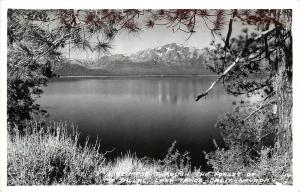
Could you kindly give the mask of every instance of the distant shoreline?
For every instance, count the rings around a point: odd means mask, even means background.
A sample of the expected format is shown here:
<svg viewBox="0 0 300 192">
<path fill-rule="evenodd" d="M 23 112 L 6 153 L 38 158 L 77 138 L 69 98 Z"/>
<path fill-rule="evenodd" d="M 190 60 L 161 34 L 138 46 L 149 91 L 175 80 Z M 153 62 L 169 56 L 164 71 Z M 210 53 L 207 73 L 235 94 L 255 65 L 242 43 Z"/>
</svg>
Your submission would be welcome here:
<svg viewBox="0 0 300 192">
<path fill-rule="evenodd" d="M 204 75 L 206 74 L 202 75 L 187 75 L 181 74 L 183 75 L 105 75 L 89 76 L 62 76 L 54 77 L 58 79 L 61 78 L 77 78 L 75 77 L 84 78 L 92 78 L 97 77 L 101 78 L 106 77 L 104 78 L 111 77 L 193 77 L 210 76 L 219 76 L 217 75 L 210 74 Z"/>
</svg>

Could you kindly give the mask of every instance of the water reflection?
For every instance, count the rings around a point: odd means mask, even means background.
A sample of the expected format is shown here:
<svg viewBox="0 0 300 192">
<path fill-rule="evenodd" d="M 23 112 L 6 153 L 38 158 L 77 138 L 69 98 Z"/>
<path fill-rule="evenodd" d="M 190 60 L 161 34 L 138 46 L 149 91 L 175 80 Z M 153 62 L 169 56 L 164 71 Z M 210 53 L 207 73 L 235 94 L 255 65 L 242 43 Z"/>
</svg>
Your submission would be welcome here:
<svg viewBox="0 0 300 192">
<path fill-rule="evenodd" d="M 77 125 L 83 137 L 90 136 L 91 140 L 95 139 L 98 135 L 101 140 L 101 147 L 104 151 L 116 148 L 114 152 L 109 154 L 109 157 L 114 157 L 129 150 L 135 152 L 139 156 L 147 156 L 155 158 L 163 158 L 172 142 L 176 139 L 179 148 L 190 151 L 192 159 L 193 165 L 200 165 L 206 167 L 202 150 L 209 151 L 215 148 L 211 140 L 216 139 L 221 146 L 222 140 L 219 131 L 214 126 L 218 116 L 232 109 L 232 102 L 234 98 L 225 94 L 223 89 L 218 85 L 207 98 L 199 102 L 195 102 L 196 96 L 208 87 L 215 77 L 177 77 L 119 78 L 68 78 L 55 80 L 49 83 L 49 86 L 44 89 L 44 93 L 39 101 L 42 107 L 47 108 L 51 119 L 73 122 Z"/>
<path fill-rule="evenodd" d="M 90 95 L 99 94 L 110 97 L 112 96 L 129 97 L 143 101 L 147 100 L 151 100 L 158 103 L 165 103 L 179 105 L 187 101 L 193 101 L 200 92 L 204 91 L 207 86 L 216 78 L 208 76 L 206 77 L 190 77 L 188 78 L 184 77 L 180 78 L 176 77 L 160 78 L 138 78 L 128 79 L 130 78 L 122 79 L 117 77 L 113 78 L 81 79 L 83 78 L 66 78 L 52 81 L 50 86 L 45 89 L 46 94 L 56 92 L 56 94 L 61 94 L 69 96 L 76 95 Z M 217 88 L 211 93 L 211 97 L 221 99 L 227 97 L 222 89 Z M 77 91 L 79 90 L 88 90 L 88 92 Z M 59 93 L 55 91 L 59 89 Z"/>
</svg>

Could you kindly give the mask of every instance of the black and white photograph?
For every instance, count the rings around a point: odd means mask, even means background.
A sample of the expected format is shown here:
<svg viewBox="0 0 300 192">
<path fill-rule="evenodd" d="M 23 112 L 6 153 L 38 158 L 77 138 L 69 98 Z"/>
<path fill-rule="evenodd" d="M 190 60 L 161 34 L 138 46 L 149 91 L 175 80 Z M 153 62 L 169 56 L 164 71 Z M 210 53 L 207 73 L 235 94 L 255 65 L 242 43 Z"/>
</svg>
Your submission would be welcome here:
<svg viewBox="0 0 300 192">
<path fill-rule="evenodd" d="M 86 9 L 47 9 L 12 8 L 4 9 L 7 18 L 5 32 L 7 42 L 1 42 L 7 49 L 6 69 L 6 136 L 6 170 L 6 186 L 142 185 L 256 185 L 293 186 L 293 176 L 293 63 L 293 37 L 298 34 L 293 33 L 294 9 L 180 9 L 106 9 L 102 8 Z"/>
</svg>

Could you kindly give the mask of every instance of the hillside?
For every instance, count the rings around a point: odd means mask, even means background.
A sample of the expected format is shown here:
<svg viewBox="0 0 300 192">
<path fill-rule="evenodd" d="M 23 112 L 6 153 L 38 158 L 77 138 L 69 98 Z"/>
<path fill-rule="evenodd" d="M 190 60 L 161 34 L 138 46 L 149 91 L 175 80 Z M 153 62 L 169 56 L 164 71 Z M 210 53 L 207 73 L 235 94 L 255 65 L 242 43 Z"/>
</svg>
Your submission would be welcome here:
<svg viewBox="0 0 300 192">
<path fill-rule="evenodd" d="M 108 74 L 106 73 L 108 72 L 102 69 L 91 69 L 78 64 L 74 64 L 74 63 L 71 64 L 67 62 L 63 64 L 62 64 L 54 69 L 54 73 L 57 75 L 62 76 L 96 76 Z"/>
</svg>

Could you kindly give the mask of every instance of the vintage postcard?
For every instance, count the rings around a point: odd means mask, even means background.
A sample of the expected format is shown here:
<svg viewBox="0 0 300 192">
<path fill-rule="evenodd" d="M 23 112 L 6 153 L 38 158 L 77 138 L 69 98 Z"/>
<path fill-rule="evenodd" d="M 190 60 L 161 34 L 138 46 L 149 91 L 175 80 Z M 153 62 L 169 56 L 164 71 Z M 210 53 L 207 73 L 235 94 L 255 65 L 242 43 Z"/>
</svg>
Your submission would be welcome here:
<svg viewBox="0 0 300 192">
<path fill-rule="evenodd" d="M 166 186 L 197 190 L 205 186 L 216 187 L 221 185 L 234 186 L 260 186 L 273 191 L 279 189 L 296 191 L 294 138 L 297 119 L 294 103 L 295 65 L 295 43 L 298 35 L 294 20 L 297 10 L 293 5 L 300 5 L 295 2 L 259 5 L 249 8 L 234 5 L 214 8 L 197 4 L 188 9 L 179 3 L 176 8 L 167 4 L 158 8 L 146 7 L 129 9 L 124 2 L 124 7 L 98 4 L 86 7 L 82 1 L 70 5 L 55 3 L 44 4 L 40 1 L 32 6 L 4 1 L 1 11 L 1 48 L 5 49 L 1 55 L 7 58 L 1 64 L 4 91 L 0 89 L 4 100 L 1 128 L 5 137 L 3 159 L 3 191 L 16 188 L 39 186 L 77 187 L 82 185 L 100 190 L 105 186 L 123 188 L 119 185 L 129 185 L 143 190 L 149 186 L 155 187 Z"/>
</svg>

